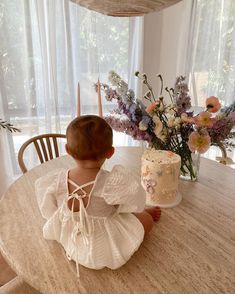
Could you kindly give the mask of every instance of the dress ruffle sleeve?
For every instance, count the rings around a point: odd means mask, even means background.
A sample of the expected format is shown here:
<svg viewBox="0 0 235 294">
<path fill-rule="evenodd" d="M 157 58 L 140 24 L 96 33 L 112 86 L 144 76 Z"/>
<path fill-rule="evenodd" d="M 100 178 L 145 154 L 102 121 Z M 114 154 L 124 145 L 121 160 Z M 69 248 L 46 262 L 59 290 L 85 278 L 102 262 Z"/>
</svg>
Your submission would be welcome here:
<svg viewBox="0 0 235 294">
<path fill-rule="evenodd" d="M 132 173 L 120 165 L 116 165 L 108 175 L 105 181 L 103 191 L 103 196 L 106 202 L 111 205 L 119 205 L 117 211 L 118 213 L 122 213 L 139 212 L 143 211 L 145 206 L 145 193 L 140 183 L 135 178 Z"/>
<path fill-rule="evenodd" d="M 59 176 L 61 170 L 57 170 L 42 177 L 35 181 L 35 188 L 36 196 L 39 207 L 40 210 L 43 217 L 48 220 L 55 212 L 58 209 L 56 197 L 58 184 Z"/>
</svg>

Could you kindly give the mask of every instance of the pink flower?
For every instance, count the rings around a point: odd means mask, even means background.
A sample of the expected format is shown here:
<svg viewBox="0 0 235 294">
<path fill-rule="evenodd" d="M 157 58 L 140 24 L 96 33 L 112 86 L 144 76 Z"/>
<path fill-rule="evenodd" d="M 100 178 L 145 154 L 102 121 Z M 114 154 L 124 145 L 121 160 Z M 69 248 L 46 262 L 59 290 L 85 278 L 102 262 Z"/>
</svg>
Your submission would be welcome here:
<svg viewBox="0 0 235 294">
<path fill-rule="evenodd" d="M 209 134 L 206 132 L 201 133 L 194 131 L 196 132 L 192 132 L 189 137 L 188 144 L 189 148 L 191 151 L 192 152 L 198 151 L 200 153 L 204 153 L 209 149 L 211 142 L 211 140 Z"/>
<path fill-rule="evenodd" d="M 214 96 L 211 96 L 206 99 L 206 103 L 207 111 L 212 112 L 210 113 L 214 113 L 218 111 L 221 107 L 221 105 L 218 98 Z"/>
<path fill-rule="evenodd" d="M 157 105 L 157 103 L 155 102 L 151 103 L 145 110 L 148 114 L 149 113 L 153 112 Z"/>
<path fill-rule="evenodd" d="M 204 111 L 206 112 L 203 112 L 199 113 L 195 118 L 194 116 L 194 120 L 197 126 L 202 127 L 208 127 L 208 128 L 212 127 L 215 121 L 215 119 L 213 118 L 211 118 L 211 113 Z"/>
</svg>

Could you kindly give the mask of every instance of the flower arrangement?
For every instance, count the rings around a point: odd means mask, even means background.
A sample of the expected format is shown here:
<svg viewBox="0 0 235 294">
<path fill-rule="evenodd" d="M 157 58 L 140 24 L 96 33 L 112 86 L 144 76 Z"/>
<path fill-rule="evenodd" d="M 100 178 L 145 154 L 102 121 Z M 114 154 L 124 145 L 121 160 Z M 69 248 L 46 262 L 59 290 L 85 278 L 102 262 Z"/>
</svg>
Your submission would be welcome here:
<svg viewBox="0 0 235 294">
<path fill-rule="evenodd" d="M 183 76 L 177 77 L 174 87 L 169 89 L 166 86 L 165 90 L 168 94 L 171 102 L 167 104 L 163 96 L 163 78 L 158 74 L 161 84 L 161 89 L 159 97 L 156 97 L 146 75 L 136 72 L 135 74 L 147 88 L 142 100 L 136 98 L 133 90 L 129 89 L 127 84 L 116 72 L 112 71 L 109 74 L 110 86 L 106 84 L 101 84 L 101 89 L 105 92 L 105 96 L 108 101 L 116 100 L 118 107 L 109 115 L 105 117 L 106 121 L 111 125 L 114 130 L 125 133 L 138 140 L 143 140 L 148 142 L 150 146 L 156 149 L 169 150 L 178 154 L 181 156 L 181 174 L 185 175 L 189 174 L 192 181 L 196 179 L 196 174 L 194 169 L 192 156 L 195 152 L 200 154 L 206 152 L 211 145 L 222 145 L 228 147 L 235 147 L 231 140 L 235 135 L 232 131 L 235 124 L 235 102 L 230 106 L 220 110 L 221 105 L 217 97 L 212 96 L 206 99 L 206 106 L 205 110 L 196 115 L 191 110 L 191 100 L 187 84 Z M 148 101 L 148 105 L 144 105 L 144 101 Z"/>
</svg>

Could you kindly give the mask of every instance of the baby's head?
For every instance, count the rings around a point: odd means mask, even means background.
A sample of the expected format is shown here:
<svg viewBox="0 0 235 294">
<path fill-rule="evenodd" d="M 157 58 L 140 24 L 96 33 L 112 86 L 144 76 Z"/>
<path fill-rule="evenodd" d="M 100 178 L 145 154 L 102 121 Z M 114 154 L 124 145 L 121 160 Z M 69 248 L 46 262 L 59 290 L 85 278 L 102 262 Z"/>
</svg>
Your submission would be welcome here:
<svg viewBox="0 0 235 294">
<path fill-rule="evenodd" d="M 109 158 L 113 155 L 114 150 L 112 146 L 113 137 L 113 133 L 111 128 L 107 122 L 99 116 L 91 115 L 86 115 L 75 118 L 68 126 L 66 132 L 67 140 L 66 149 L 69 154 L 76 160 L 90 160 L 95 161 L 104 159 Z"/>
</svg>

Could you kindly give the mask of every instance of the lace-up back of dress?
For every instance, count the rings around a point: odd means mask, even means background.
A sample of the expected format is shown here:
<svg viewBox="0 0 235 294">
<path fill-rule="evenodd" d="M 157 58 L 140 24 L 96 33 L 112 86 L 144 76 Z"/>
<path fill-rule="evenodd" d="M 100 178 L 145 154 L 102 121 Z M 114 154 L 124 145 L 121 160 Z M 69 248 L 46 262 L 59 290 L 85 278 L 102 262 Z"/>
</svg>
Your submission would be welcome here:
<svg viewBox="0 0 235 294">
<path fill-rule="evenodd" d="M 80 196 L 81 195 L 82 196 L 82 200 L 87 213 L 90 216 L 99 217 L 104 218 L 102 217 L 107 217 L 111 215 L 115 212 L 116 208 L 114 206 L 107 204 L 102 196 L 102 189 L 99 189 L 99 187 L 102 187 L 105 180 L 105 176 L 104 176 L 105 172 L 101 171 L 104 177 L 99 177 L 98 177 L 97 181 L 90 182 L 80 186 L 75 183 L 69 179 L 68 180 L 68 187 L 71 192 L 69 195 L 70 198 L 74 193 Z M 79 211 L 79 201 L 74 201 L 74 211 Z M 68 207 L 71 211 L 72 210 L 72 206 L 73 198 L 71 198 L 68 202 Z M 93 192 L 93 186 L 96 185 L 95 192 Z"/>
<path fill-rule="evenodd" d="M 75 195 L 82 199 L 85 209 L 88 205 L 89 201 L 89 195 L 91 191 L 95 181 L 93 181 L 86 183 L 82 185 L 81 186 L 76 184 L 76 183 L 69 179 L 68 180 L 68 191 L 70 191 L 69 195 L 68 196 L 70 199 L 68 201 L 68 207 L 71 211 L 72 210 L 73 200 L 73 198 L 70 198 L 72 195 L 76 196 Z M 78 212 L 80 209 L 79 201 L 75 199 L 74 204 L 74 212 Z"/>
</svg>

